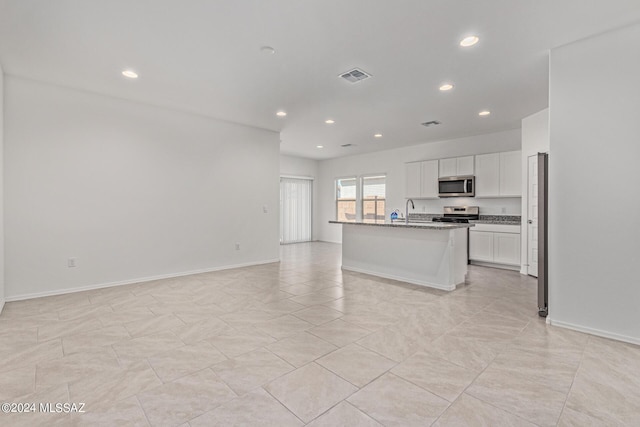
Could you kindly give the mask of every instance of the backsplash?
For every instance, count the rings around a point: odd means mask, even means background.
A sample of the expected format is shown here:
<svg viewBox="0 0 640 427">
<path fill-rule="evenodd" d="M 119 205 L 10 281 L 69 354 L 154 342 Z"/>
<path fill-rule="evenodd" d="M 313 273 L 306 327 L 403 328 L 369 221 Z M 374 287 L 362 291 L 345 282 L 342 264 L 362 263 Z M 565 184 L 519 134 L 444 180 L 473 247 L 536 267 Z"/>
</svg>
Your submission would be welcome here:
<svg viewBox="0 0 640 427">
<path fill-rule="evenodd" d="M 517 215 L 480 215 L 478 221 L 469 221 L 471 222 L 500 224 L 521 225 L 521 216 Z M 409 213 L 409 221 L 431 221 L 435 217 L 439 217 L 443 214 L 427 213 Z"/>
</svg>

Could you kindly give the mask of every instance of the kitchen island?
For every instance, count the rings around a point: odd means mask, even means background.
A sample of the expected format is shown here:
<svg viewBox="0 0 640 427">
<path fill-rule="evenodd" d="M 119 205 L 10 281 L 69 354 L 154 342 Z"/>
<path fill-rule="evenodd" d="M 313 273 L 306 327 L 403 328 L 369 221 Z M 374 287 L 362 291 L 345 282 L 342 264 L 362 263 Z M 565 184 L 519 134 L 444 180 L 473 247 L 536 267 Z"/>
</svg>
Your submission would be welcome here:
<svg viewBox="0 0 640 427">
<path fill-rule="evenodd" d="M 342 269 L 354 271 L 448 291 L 454 290 L 457 285 L 465 281 L 468 257 L 467 252 L 468 230 L 473 224 L 441 223 L 414 223 L 394 222 L 376 223 L 329 221 L 334 224 L 342 224 Z"/>
</svg>

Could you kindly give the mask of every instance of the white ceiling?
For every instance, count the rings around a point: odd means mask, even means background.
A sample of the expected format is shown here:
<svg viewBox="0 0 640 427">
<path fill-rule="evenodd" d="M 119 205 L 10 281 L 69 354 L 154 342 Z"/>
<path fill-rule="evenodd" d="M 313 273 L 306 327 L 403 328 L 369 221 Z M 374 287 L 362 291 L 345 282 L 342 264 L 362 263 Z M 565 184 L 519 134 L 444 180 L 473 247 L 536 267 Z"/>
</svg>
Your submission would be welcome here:
<svg viewBox="0 0 640 427">
<path fill-rule="evenodd" d="M 182 0 L 0 0 L 0 61 L 6 73 L 143 102 L 183 110 L 281 132 L 281 151 L 287 154 L 322 159 L 520 127 L 520 119 L 548 106 L 548 49 L 640 20 L 640 0 Z M 358 66 L 374 77 L 352 85 L 336 76 Z M 464 49 L 457 44 L 463 36 L 476 33 L 482 39 L 475 47 Z M 125 67 L 138 71 L 140 78 L 132 82 L 119 74 Z M 446 80 L 456 84 L 452 91 L 442 94 L 437 88 Z M 427 120 L 440 120 L 442 125 L 430 129 L 419 125 Z M 262 45 L 274 46 L 276 53 L 270 56 L 259 51 Z M 274 116 L 279 108 L 288 111 L 286 119 Z M 482 119 L 476 113 L 485 108 L 493 113 Z M 325 125 L 326 118 L 334 118 L 335 125 Z M 385 135 L 380 140 L 372 137 L 378 131 Z M 346 143 L 357 144 L 350 148 L 339 147 Z"/>
</svg>

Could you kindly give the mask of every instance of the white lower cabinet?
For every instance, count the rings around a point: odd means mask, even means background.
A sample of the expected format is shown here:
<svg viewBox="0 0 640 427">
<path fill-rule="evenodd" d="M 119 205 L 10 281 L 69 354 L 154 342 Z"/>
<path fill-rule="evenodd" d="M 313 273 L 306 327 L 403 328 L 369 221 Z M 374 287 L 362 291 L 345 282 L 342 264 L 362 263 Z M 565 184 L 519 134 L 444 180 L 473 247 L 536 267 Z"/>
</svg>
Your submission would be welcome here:
<svg viewBox="0 0 640 427">
<path fill-rule="evenodd" d="M 520 226 L 516 225 L 488 224 L 476 224 L 476 226 L 470 230 L 469 255 L 469 260 L 485 263 L 496 264 L 496 266 L 510 266 L 515 268 L 520 266 Z"/>
</svg>

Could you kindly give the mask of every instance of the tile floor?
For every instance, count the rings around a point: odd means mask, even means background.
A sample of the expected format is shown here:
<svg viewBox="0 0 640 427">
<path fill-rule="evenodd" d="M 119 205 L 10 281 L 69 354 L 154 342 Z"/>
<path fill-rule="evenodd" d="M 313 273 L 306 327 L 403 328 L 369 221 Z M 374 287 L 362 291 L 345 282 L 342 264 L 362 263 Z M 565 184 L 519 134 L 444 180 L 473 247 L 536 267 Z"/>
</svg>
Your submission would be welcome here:
<svg viewBox="0 0 640 427">
<path fill-rule="evenodd" d="M 0 317 L 0 402 L 84 402 L 86 413 L 69 415 L 46 413 L 0 414 L 0 425 L 15 426 L 55 425 L 262 426 L 465 426 L 488 425 L 539 426 L 640 425 L 640 347 L 547 326 L 536 314 L 536 281 L 514 272 L 472 266 L 467 283 L 451 294 L 340 270 L 340 245 L 312 242 L 282 247 L 282 263 L 212 273 L 10 303 Z"/>
</svg>

